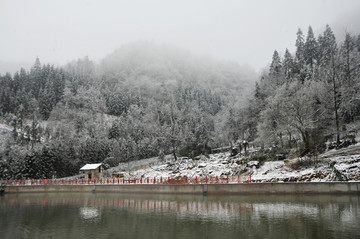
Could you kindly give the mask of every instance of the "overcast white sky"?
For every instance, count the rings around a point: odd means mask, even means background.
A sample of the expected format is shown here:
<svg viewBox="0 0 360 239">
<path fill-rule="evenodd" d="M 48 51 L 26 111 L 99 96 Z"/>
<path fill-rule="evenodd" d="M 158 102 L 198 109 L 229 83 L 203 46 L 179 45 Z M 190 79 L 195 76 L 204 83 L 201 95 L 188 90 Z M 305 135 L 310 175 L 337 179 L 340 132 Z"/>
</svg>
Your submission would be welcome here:
<svg viewBox="0 0 360 239">
<path fill-rule="evenodd" d="M 343 35 L 346 29 L 353 33 L 360 33 L 360 0 L 254 0 L 250 1 L 230 0 L 101 0 L 0 0 L 0 62 L 33 62 L 38 55 L 42 63 L 52 63 L 63 64 L 67 62 L 87 55 L 93 60 L 97 61 L 122 45 L 135 41 L 151 41 L 161 44 L 169 44 L 188 49 L 197 54 L 207 54 L 223 60 L 229 60 L 252 66 L 256 69 L 260 69 L 268 64 L 275 48 L 283 52 L 287 46 L 293 52 L 297 28 L 301 27 L 305 34 L 309 25 L 313 27 L 316 35 L 320 34 L 328 22 L 338 35 Z"/>
</svg>

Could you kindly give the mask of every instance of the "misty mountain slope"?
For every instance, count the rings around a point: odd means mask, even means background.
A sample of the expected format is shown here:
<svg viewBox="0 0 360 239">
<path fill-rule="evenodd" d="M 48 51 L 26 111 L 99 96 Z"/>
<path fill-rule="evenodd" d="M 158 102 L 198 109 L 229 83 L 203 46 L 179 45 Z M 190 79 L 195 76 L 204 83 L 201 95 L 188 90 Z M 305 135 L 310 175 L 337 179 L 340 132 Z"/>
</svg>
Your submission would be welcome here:
<svg viewBox="0 0 360 239">
<path fill-rule="evenodd" d="M 150 43 L 134 43 L 122 47 L 103 59 L 99 66 L 99 73 L 105 81 L 116 81 L 139 87 L 145 85 L 154 88 L 161 86 L 168 86 L 175 87 L 182 84 L 188 85 L 192 87 L 202 87 L 206 89 L 214 89 L 220 92 L 229 91 L 237 91 L 237 94 L 242 94 L 244 90 L 252 86 L 255 79 L 255 73 L 250 69 L 242 67 L 235 63 L 218 61 L 204 56 L 201 57 L 192 55 L 191 53 L 174 47 L 157 45 Z"/>
<path fill-rule="evenodd" d="M 16 169 L 12 170 L 8 164 L 0 177 L 6 178 L 39 177 L 64 177 L 76 173 L 83 164 L 103 162 L 110 165 L 152 157 L 170 154 L 174 157 L 181 156 L 193 157 L 202 153 L 207 154 L 213 148 L 229 144 L 231 131 L 229 126 L 232 108 L 245 104 L 247 94 L 251 91 L 256 75 L 252 71 L 237 64 L 192 55 L 188 52 L 167 46 L 160 46 L 149 43 L 133 43 L 125 46 L 106 57 L 97 65 L 87 57 L 72 62 L 61 68 L 41 64 L 38 58 L 29 72 L 22 70 L 13 76 L 8 74 L 0 78 L 4 87 L 0 90 L 2 116 L 9 125 L 14 125 L 19 133 L 13 136 L 12 149 L 21 148 L 21 155 L 1 153 L 3 162 L 16 162 Z M 35 165 L 43 166 L 34 172 Z"/>
<path fill-rule="evenodd" d="M 99 84 L 107 109 L 106 113 L 121 117 L 123 122 L 132 121 L 127 125 L 114 122 L 113 127 L 117 129 L 125 129 L 117 139 L 131 136 L 135 140 L 134 144 L 138 145 L 144 136 L 135 136 L 131 125 L 141 128 L 142 135 L 149 135 L 150 141 L 156 141 L 160 150 L 168 153 L 177 151 L 180 145 L 186 155 L 207 151 L 209 146 L 221 145 L 227 140 L 223 133 L 228 117 L 229 110 L 240 102 L 245 102 L 246 96 L 251 90 L 254 82 L 255 74 L 250 70 L 233 63 L 223 62 L 192 55 L 188 52 L 167 46 L 160 46 L 149 43 L 135 43 L 122 47 L 102 60 L 97 69 L 97 73 L 100 80 Z M 156 156 L 157 148 L 153 153 L 141 155 L 143 157 Z"/>
</svg>

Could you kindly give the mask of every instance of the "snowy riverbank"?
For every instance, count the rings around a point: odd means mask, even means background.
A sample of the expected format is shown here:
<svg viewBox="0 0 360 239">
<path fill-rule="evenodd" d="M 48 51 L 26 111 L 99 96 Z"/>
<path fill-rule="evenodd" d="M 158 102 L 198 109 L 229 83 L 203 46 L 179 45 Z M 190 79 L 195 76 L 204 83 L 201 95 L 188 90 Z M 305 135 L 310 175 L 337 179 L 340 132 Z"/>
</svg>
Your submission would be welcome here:
<svg viewBox="0 0 360 239">
<path fill-rule="evenodd" d="M 115 172 L 120 172 L 125 177 L 170 177 L 185 176 L 189 177 L 214 176 L 222 176 L 227 175 L 231 176 L 240 175 L 252 175 L 253 182 L 295 182 L 300 181 L 307 182 L 311 181 L 316 182 L 341 181 L 360 181 L 360 143 L 341 150 L 331 151 L 319 156 L 316 160 L 307 158 L 297 158 L 284 160 L 259 162 L 260 161 L 248 161 L 244 158 L 239 156 L 232 157 L 227 153 L 212 154 L 209 158 L 203 157 L 197 160 L 182 158 L 176 161 L 169 160 L 164 162 L 159 161 L 155 158 L 144 161 L 139 161 L 136 165 L 124 164 L 118 167 L 108 170 L 108 174 Z"/>
</svg>

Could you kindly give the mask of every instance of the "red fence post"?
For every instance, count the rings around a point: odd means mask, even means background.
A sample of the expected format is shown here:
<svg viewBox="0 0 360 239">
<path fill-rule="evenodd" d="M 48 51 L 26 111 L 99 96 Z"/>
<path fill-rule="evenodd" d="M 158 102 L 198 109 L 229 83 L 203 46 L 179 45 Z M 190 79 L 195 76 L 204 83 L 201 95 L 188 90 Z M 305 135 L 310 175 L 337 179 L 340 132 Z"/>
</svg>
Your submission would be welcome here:
<svg viewBox="0 0 360 239">
<path fill-rule="evenodd" d="M 162 185 L 162 175 L 160 178 L 160 182 Z"/>
<path fill-rule="evenodd" d="M 197 177 L 196 175 L 195 181 L 196 185 L 198 182 Z"/>
<path fill-rule="evenodd" d="M 154 177 L 153 185 L 154 184 L 156 183 L 156 177 Z"/>
<path fill-rule="evenodd" d="M 227 185 L 229 182 L 229 176 L 227 176 Z"/>
</svg>

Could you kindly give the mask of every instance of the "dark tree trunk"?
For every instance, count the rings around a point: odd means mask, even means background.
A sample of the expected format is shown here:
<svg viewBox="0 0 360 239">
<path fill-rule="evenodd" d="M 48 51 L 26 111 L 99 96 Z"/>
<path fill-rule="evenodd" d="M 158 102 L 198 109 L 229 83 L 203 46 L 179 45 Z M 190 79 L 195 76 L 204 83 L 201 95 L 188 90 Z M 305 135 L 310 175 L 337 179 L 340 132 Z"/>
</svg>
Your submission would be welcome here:
<svg viewBox="0 0 360 239">
<path fill-rule="evenodd" d="M 309 132 L 305 130 L 306 131 L 300 131 L 301 133 L 304 144 L 304 152 L 302 154 L 304 155 L 310 152 L 310 143 Z"/>
<path fill-rule="evenodd" d="M 339 120 L 338 109 L 339 111 L 338 100 L 339 100 L 337 94 L 336 77 L 335 67 L 333 67 L 332 84 L 333 82 L 333 92 L 334 110 L 335 117 L 336 133 L 336 140 L 337 144 L 340 144 L 340 131 Z"/>
</svg>

